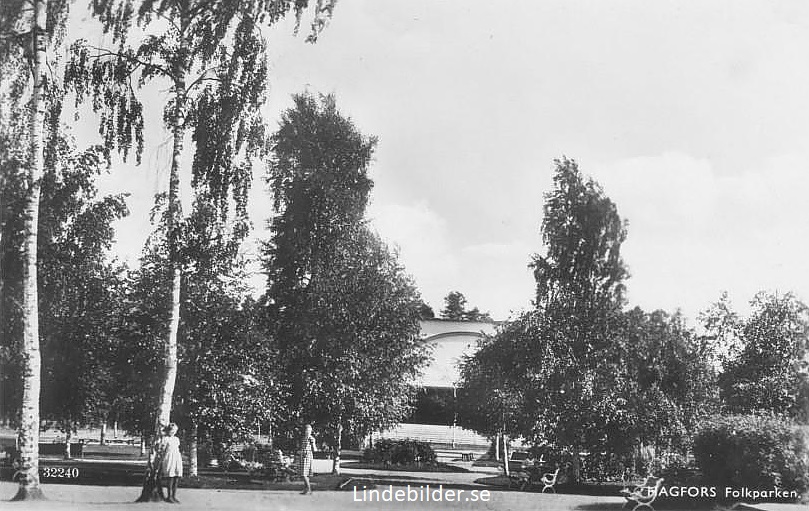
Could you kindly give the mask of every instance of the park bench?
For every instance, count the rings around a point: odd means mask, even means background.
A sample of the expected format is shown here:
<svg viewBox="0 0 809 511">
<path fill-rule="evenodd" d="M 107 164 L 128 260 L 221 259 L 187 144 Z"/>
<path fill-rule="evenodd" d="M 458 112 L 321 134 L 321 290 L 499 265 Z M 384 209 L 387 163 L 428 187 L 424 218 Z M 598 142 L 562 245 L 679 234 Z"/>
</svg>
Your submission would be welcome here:
<svg viewBox="0 0 809 511">
<path fill-rule="evenodd" d="M 552 473 L 545 473 L 540 480 L 543 485 L 542 493 L 544 493 L 546 489 L 551 489 L 555 494 L 555 489 L 554 487 L 556 483 L 560 469 L 558 468 Z"/>
<path fill-rule="evenodd" d="M 632 510 L 635 511 L 641 507 L 647 507 L 653 511 L 652 503 L 655 501 L 664 480 L 665 479 L 652 476 L 647 476 L 643 483 L 632 488 L 627 487 L 620 492 L 626 500 L 623 507 L 630 503 L 636 503 Z"/>
<path fill-rule="evenodd" d="M 473 461 L 475 460 L 475 456 L 474 453 L 462 453 L 462 461 Z"/>
<path fill-rule="evenodd" d="M 547 466 L 543 456 L 527 466 L 524 461 L 520 469 L 511 471 L 510 480 L 510 484 L 517 487 L 521 490 L 526 490 L 529 486 L 543 484 L 543 491 L 548 488 L 545 487 L 545 479 L 552 480 L 551 487 L 554 485 L 559 471 L 558 468 L 555 473 L 542 472 Z"/>
</svg>

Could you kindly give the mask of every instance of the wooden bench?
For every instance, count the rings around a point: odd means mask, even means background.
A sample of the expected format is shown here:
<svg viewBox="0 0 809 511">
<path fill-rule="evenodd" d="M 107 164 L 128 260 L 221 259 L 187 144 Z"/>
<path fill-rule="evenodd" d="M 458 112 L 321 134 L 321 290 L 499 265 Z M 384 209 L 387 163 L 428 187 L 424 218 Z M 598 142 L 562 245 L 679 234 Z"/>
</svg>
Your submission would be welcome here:
<svg viewBox="0 0 809 511">
<path fill-rule="evenodd" d="M 647 476 L 643 483 L 632 488 L 627 487 L 620 492 L 626 500 L 623 507 L 630 503 L 636 503 L 632 510 L 633 511 L 645 506 L 654 511 L 652 504 L 655 500 L 663 483 L 664 479 L 651 476 Z"/>
<path fill-rule="evenodd" d="M 462 461 L 473 461 L 475 460 L 475 456 L 474 453 L 462 453 Z"/>
</svg>

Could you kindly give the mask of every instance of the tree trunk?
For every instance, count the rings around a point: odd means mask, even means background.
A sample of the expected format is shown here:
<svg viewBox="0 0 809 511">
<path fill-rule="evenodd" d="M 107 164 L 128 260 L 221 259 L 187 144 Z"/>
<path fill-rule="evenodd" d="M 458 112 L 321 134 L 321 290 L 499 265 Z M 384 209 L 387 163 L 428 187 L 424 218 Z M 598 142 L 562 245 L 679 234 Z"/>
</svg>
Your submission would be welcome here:
<svg viewBox="0 0 809 511">
<path fill-rule="evenodd" d="M 184 119 L 180 111 L 184 108 L 184 98 L 177 98 L 177 102 L 181 106 L 174 106 L 179 110 L 174 113 L 172 131 L 173 141 L 172 158 L 169 181 L 167 234 L 169 249 L 169 263 L 171 267 L 172 279 L 171 289 L 172 295 L 169 331 L 165 347 L 165 373 L 154 432 L 153 449 L 160 437 L 162 428 L 169 424 L 177 371 L 177 339 L 180 317 L 180 300 L 181 270 L 179 265 L 177 232 L 179 227 L 180 207 L 179 167 L 185 133 Z M 151 461 L 147 466 L 142 492 L 136 502 L 155 502 L 161 500 L 155 482 L 159 476 L 157 467 Z M 182 95 L 185 91 L 185 69 L 175 69 L 175 80 L 176 94 Z"/>
<path fill-rule="evenodd" d="M 336 442 L 334 447 L 333 466 L 332 470 L 332 474 L 337 475 L 341 473 L 340 461 L 342 442 L 343 426 L 341 422 L 338 422 L 336 430 Z"/>
<path fill-rule="evenodd" d="M 503 448 L 504 470 L 505 476 L 510 476 L 509 458 L 508 449 L 508 441 L 507 436 L 504 432 L 502 436 L 503 440 Z"/>
<path fill-rule="evenodd" d="M 71 459 L 70 445 L 72 440 L 72 429 L 70 421 L 66 421 L 64 426 L 65 430 L 65 444 L 64 459 Z"/>
<path fill-rule="evenodd" d="M 21 420 L 18 432 L 20 467 L 19 490 L 12 500 L 32 500 L 45 498 L 40 488 L 39 469 L 39 451 L 41 364 L 41 356 L 39 348 L 37 270 L 38 214 L 41 178 L 44 172 L 44 128 L 46 101 L 44 96 L 46 64 L 46 41 L 47 5 L 45 0 L 33 0 L 34 22 L 32 29 L 33 69 L 34 83 L 30 124 L 31 134 L 31 156 L 28 170 L 24 225 L 25 233 L 24 249 L 25 257 L 23 276 L 23 336 L 22 361 L 23 393 L 21 411 Z"/>
<path fill-rule="evenodd" d="M 100 438 L 100 445 L 105 445 L 106 441 L 106 433 L 107 427 L 106 420 L 104 420 L 101 425 Z"/>
<path fill-rule="evenodd" d="M 189 471 L 191 477 L 198 477 L 198 431 L 197 422 L 193 421 L 189 434 L 190 435 L 189 460 L 190 464 Z"/>
<path fill-rule="evenodd" d="M 571 482 L 574 484 L 578 484 L 580 480 L 581 464 L 581 460 L 579 454 L 578 448 L 574 448 L 572 459 Z"/>
</svg>

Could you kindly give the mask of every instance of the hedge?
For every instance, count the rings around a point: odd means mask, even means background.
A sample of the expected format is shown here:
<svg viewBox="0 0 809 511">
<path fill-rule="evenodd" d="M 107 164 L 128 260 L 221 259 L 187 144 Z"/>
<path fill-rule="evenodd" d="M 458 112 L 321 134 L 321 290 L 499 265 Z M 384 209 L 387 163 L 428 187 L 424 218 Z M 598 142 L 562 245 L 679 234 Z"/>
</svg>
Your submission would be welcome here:
<svg viewBox="0 0 809 511">
<path fill-rule="evenodd" d="M 420 463 L 427 464 L 434 464 L 437 458 L 435 453 L 429 443 L 409 439 L 401 440 L 379 439 L 374 443 L 373 447 L 365 450 L 363 454 L 363 459 L 368 462 L 373 463 L 378 463 L 402 465 L 408 465 Z"/>
<path fill-rule="evenodd" d="M 784 491 L 796 491 L 799 495 L 809 490 L 809 455 L 805 435 L 795 423 L 768 416 L 746 415 L 713 416 L 699 426 L 693 445 L 695 459 L 706 483 L 722 487 L 769 489 L 778 488 Z"/>
</svg>

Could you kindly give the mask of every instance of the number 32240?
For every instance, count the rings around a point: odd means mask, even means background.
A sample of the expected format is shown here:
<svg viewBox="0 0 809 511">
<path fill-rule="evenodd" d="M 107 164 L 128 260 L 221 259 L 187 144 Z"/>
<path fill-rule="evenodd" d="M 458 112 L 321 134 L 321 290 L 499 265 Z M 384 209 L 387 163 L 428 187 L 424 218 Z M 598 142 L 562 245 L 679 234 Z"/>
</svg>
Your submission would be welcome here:
<svg viewBox="0 0 809 511">
<path fill-rule="evenodd" d="M 42 477 L 47 478 L 79 478 L 79 469 L 76 467 L 45 467 L 41 469 Z"/>
</svg>

